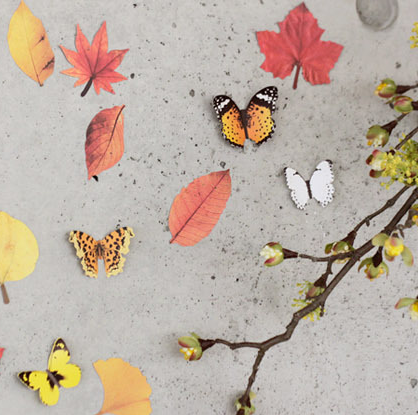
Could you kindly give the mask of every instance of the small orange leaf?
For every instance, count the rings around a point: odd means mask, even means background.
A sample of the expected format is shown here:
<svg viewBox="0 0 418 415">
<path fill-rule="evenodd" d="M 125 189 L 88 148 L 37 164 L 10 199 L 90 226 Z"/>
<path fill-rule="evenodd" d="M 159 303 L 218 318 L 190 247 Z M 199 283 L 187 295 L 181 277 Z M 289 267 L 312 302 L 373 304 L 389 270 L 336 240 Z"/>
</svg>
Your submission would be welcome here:
<svg viewBox="0 0 418 415">
<path fill-rule="evenodd" d="M 22 0 L 19 6 L 13 15 L 10 21 L 8 35 L 8 41 L 10 52 L 14 60 L 21 70 L 41 86 L 48 77 L 53 73 L 54 67 L 54 54 L 52 50 L 44 27 L 41 20 L 34 16 L 30 10 Z"/>
<path fill-rule="evenodd" d="M 170 211 L 169 220 L 169 226 L 172 236 L 170 243 L 177 243 L 183 246 L 190 246 L 194 245 L 205 237 L 209 235 L 224 210 L 231 193 L 231 178 L 228 170 L 225 171 L 213 172 L 208 175 L 203 176 L 190 183 L 187 188 L 183 188 L 174 200 Z"/>
<path fill-rule="evenodd" d="M 148 415 L 152 411 L 149 398 L 152 391 L 150 386 L 138 368 L 133 367 L 128 363 L 119 358 L 111 358 L 106 361 L 100 360 L 94 363 L 93 365 L 98 374 L 101 379 L 104 389 L 104 399 L 102 408 L 96 415 L 110 414 L 117 415 Z"/>
<path fill-rule="evenodd" d="M 125 106 L 123 105 L 100 111 L 92 120 L 89 125 L 86 134 L 86 141 L 85 145 L 86 161 L 88 172 L 88 179 L 115 165 L 122 157 L 124 150 L 123 130 L 124 120 L 122 112 Z"/>
</svg>

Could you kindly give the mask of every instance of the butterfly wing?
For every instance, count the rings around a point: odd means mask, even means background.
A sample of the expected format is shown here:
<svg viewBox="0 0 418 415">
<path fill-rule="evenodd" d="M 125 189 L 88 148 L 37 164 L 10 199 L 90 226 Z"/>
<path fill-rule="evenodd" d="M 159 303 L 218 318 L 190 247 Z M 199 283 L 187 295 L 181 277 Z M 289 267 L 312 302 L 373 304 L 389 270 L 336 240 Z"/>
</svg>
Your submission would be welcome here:
<svg viewBox="0 0 418 415">
<path fill-rule="evenodd" d="M 213 105 L 218 118 L 222 125 L 222 136 L 232 144 L 243 147 L 246 138 L 246 134 L 240 110 L 239 109 L 232 99 L 224 95 L 219 95 L 214 98 Z"/>
<path fill-rule="evenodd" d="M 272 86 L 263 89 L 256 93 L 252 98 L 246 110 L 246 115 L 245 120 L 248 138 L 249 138 L 259 144 L 266 141 L 273 133 L 275 129 L 275 122 L 272 118 L 272 114 L 275 110 L 275 104 L 278 97 L 278 91 L 276 87 Z"/>
<path fill-rule="evenodd" d="M 97 246 L 97 242 L 94 238 L 87 234 L 83 232 L 79 231 L 72 231 L 70 234 L 69 241 L 74 244 L 76 251 L 77 257 L 81 258 L 81 264 L 86 275 L 90 277 L 97 278 L 98 274 L 98 265 Z"/>
<path fill-rule="evenodd" d="M 315 171 L 309 181 L 313 199 L 314 198 L 324 207 L 333 200 L 333 194 L 335 189 L 332 183 L 334 179 L 332 168 L 332 162 L 329 160 L 325 160 L 318 164 Z"/>
<path fill-rule="evenodd" d="M 299 209 L 304 209 L 310 197 L 308 186 L 307 184 L 300 174 L 293 169 L 288 167 L 284 169 L 287 185 L 291 191 L 291 197 L 294 202 Z"/>
<path fill-rule="evenodd" d="M 135 236 L 131 227 L 123 227 L 114 231 L 109 234 L 102 240 L 99 243 L 103 250 L 103 258 L 107 277 L 121 273 L 126 259 L 121 255 L 129 252 L 130 239 Z"/>
<path fill-rule="evenodd" d="M 77 365 L 68 363 L 70 359 L 70 353 L 64 341 L 60 338 L 55 341 L 55 342 L 52 348 L 49 359 L 48 364 L 48 369 L 59 383 L 59 385 L 65 388 L 71 388 L 77 386 L 80 381 L 81 377 L 81 369 Z"/>
<path fill-rule="evenodd" d="M 33 390 L 39 390 L 39 395 L 41 400 L 43 404 L 51 406 L 57 404 L 59 397 L 59 390 L 58 386 L 53 383 L 49 378 L 47 372 L 41 371 L 26 371 L 18 374 L 19 379 L 28 387 Z"/>
</svg>

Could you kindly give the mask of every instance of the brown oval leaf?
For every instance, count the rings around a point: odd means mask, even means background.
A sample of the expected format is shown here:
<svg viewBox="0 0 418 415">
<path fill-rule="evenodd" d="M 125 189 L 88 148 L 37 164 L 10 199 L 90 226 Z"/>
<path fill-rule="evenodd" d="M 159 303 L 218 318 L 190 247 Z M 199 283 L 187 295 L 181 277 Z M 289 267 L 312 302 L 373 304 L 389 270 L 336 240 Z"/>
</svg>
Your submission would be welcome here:
<svg viewBox="0 0 418 415">
<path fill-rule="evenodd" d="M 170 243 L 177 243 L 183 246 L 190 246 L 194 245 L 205 237 L 209 235 L 222 213 L 231 194 L 231 178 L 228 170 L 225 171 L 213 172 L 208 175 L 203 176 L 190 183 L 187 188 L 183 188 L 174 200 L 170 211 L 169 220 L 169 226 L 172 236 Z"/>
<path fill-rule="evenodd" d="M 124 150 L 123 129 L 124 118 L 122 112 L 125 106 L 123 105 L 100 111 L 92 120 L 89 125 L 86 134 L 85 152 L 86 154 L 86 163 L 88 171 L 88 179 L 115 165 L 121 159 Z"/>
</svg>

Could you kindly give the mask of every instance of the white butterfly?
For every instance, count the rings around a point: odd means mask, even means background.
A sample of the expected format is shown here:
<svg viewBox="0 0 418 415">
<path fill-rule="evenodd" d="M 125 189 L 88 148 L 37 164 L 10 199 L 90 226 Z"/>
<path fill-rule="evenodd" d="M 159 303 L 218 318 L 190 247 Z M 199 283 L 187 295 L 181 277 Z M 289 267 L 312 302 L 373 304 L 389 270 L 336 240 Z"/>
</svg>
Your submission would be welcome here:
<svg viewBox="0 0 418 415">
<path fill-rule="evenodd" d="M 334 177 L 332 169 L 332 163 L 330 160 L 326 160 L 319 163 L 316 168 L 309 181 L 305 181 L 300 174 L 293 169 L 288 167 L 284 169 L 287 185 L 291 191 L 291 198 L 299 209 L 304 209 L 309 199 L 314 198 L 324 207 L 333 200 L 334 187 L 332 184 Z"/>
</svg>

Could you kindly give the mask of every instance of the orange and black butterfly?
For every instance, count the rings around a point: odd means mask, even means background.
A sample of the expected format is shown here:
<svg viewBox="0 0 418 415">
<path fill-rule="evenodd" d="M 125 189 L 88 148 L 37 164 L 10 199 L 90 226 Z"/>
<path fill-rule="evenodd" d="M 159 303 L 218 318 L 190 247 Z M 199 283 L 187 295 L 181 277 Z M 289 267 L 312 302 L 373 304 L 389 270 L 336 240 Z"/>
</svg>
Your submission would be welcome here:
<svg viewBox="0 0 418 415">
<path fill-rule="evenodd" d="M 222 125 L 222 133 L 224 138 L 234 145 L 242 147 L 246 139 L 250 139 L 259 144 L 270 138 L 275 129 L 275 122 L 272 118 L 272 114 L 275 109 L 275 103 L 278 97 L 278 91 L 276 87 L 272 86 L 262 89 L 253 96 L 245 110 L 240 110 L 233 100 L 229 97 L 225 95 L 219 95 L 214 98 L 213 105 L 216 113 Z"/>
<path fill-rule="evenodd" d="M 92 236 L 80 231 L 71 231 L 69 241 L 74 244 L 76 250 L 76 254 L 81 260 L 81 264 L 86 275 L 90 277 L 97 278 L 98 274 L 98 259 L 104 259 L 105 270 L 107 277 L 118 274 L 123 271 L 125 259 L 122 255 L 126 255 L 129 251 L 130 239 L 135 236 L 131 227 L 122 227 L 108 234 L 104 239 L 97 241 Z"/>
</svg>

